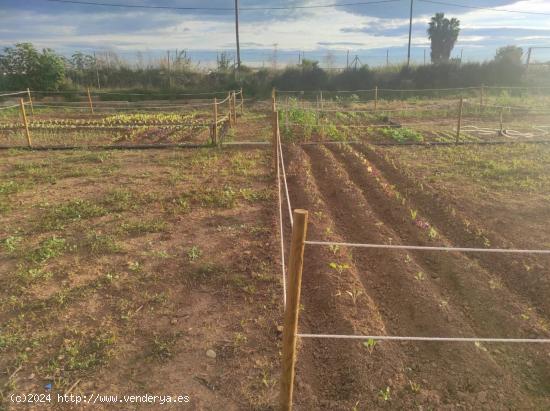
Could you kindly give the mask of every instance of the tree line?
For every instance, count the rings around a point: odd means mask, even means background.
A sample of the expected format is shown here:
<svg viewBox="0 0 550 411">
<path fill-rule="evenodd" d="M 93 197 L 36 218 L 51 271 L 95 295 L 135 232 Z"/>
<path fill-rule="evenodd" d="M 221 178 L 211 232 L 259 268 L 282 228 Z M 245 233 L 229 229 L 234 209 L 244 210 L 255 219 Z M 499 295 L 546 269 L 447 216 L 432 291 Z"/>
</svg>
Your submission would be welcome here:
<svg viewBox="0 0 550 411">
<path fill-rule="evenodd" d="M 0 90 L 22 90 L 26 89 L 51 91 L 60 90 L 81 90 L 87 87 L 107 89 L 154 91 L 203 91 L 244 88 L 249 96 L 267 96 L 272 88 L 302 90 L 339 90 L 370 89 L 375 87 L 401 89 L 448 88 L 486 85 L 491 86 L 516 86 L 528 82 L 537 83 L 549 78 L 548 72 L 539 73 L 540 78 L 529 79 L 522 63 L 523 49 L 513 45 L 499 48 L 492 60 L 478 63 L 464 63 L 458 59 L 451 59 L 450 55 L 460 33 L 460 22 L 454 18 L 448 19 L 441 13 L 437 13 L 430 21 L 427 31 L 431 44 L 431 65 L 407 65 L 371 68 L 367 65 L 352 67 L 340 72 L 322 69 L 316 61 L 304 59 L 297 65 L 292 65 L 278 70 L 267 68 L 257 70 L 243 66 L 237 71 L 226 54 L 222 53 L 218 58 L 216 67 L 209 70 L 196 67 L 184 51 L 177 52 L 156 66 L 140 64 L 131 65 L 111 52 L 100 60 L 94 55 L 78 52 L 69 57 L 59 55 L 50 49 L 37 50 L 31 43 L 20 43 L 10 47 L 5 47 L 0 55 Z"/>
</svg>

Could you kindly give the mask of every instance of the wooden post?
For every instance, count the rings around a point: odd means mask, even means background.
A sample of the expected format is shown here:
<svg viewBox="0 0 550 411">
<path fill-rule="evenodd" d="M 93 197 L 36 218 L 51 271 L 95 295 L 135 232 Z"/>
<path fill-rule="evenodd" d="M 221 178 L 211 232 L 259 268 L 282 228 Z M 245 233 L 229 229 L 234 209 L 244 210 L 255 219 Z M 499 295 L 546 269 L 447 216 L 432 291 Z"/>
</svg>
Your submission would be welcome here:
<svg viewBox="0 0 550 411">
<path fill-rule="evenodd" d="M 232 98 L 233 115 L 235 123 L 236 125 L 237 123 L 237 119 L 236 102 L 236 95 L 235 91 L 232 92 L 233 100 Z"/>
<path fill-rule="evenodd" d="M 297 209 L 293 211 L 294 223 L 292 230 L 290 257 L 288 265 L 288 278 L 287 303 L 284 315 L 282 358 L 282 369 L 280 385 L 280 406 L 281 410 L 288 411 L 292 410 L 292 401 L 294 381 L 296 356 L 296 345 L 298 321 L 300 305 L 300 298 L 304 250 L 307 228 L 308 212 L 305 210 Z"/>
<path fill-rule="evenodd" d="M 484 85 L 482 84 L 480 88 L 480 108 L 482 108 L 484 104 Z"/>
<path fill-rule="evenodd" d="M 22 117 L 23 125 L 25 129 L 28 146 L 30 148 L 32 148 L 32 144 L 28 123 L 28 121 L 25 109 L 25 103 L 23 98 L 21 98 L 20 101 L 20 108 Z"/>
<path fill-rule="evenodd" d="M 231 93 L 230 91 L 228 97 L 229 110 L 228 117 L 229 121 L 229 125 L 232 129 L 233 125 L 232 111 L 231 104 Z"/>
<path fill-rule="evenodd" d="M 272 89 L 272 91 L 271 95 L 272 99 L 276 99 L 276 90 L 274 86 Z"/>
<path fill-rule="evenodd" d="M 31 109 L 31 113 L 34 117 L 34 111 L 32 98 L 31 93 L 29 88 L 27 88 L 27 92 L 30 105 Z"/>
<path fill-rule="evenodd" d="M 378 88 L 379 87 L 375 86 L 375 95 L 374 104 L 374 108 L 375 112 L 377 110 L 378 94 Z"/>
<path fill-rule="evenodd" d="M 91 96 L 89 86 L 87 89 L 87 93 L 89 105 L 92 115 L 94 112 L 93 104 Z"/>
<path fill-rule="evenodd" d="M 243 90 L 241 87 L 240 91 L 241 99 L 240 109 L 241 107 L 241 115 L 244 115 L 244 99 Z"/>
<path fill-rule="evenodd" d="M 501 106 L 500 112 L 500 116 L 499 121 L 500 119 L 500 125 L 499 134 L 501 137 L 504 133 L 503 124 L 503 109 Z"/>
<path fill-rule="evenodd" d="M 457 129 L 456 138 L 456 143 L 458 143 L 459 142 L 461 126 L 462 119 L 463 105 L 463 99 L 461 96 L 459 104 L 458 117 Z"/>
<path fill-rule="evenodd" d="M 214 98 L 213 113 L 213 118 L 214 120 L 212 134 L 212 143 L 217 146 L 218 134 L 217 136 L 218 128 L 218 121 L 217 116 L 218 118 L 217 98 Z"/>
<path fill-rule="evenodd" d="M 274 169 L 276 169 L 278 158 L 277 154 L 278 148 L 279 121 L 278 117 L 278 113 L 275 109 L 272 113 L 272 153 L 273 159 L 272 164 Z"/>
<path fill-rule="evenodd" d="M 324 109 L 323 94 L 322 90 L 320 90 L 320 105 L 322 111 Z"/>
</svg>

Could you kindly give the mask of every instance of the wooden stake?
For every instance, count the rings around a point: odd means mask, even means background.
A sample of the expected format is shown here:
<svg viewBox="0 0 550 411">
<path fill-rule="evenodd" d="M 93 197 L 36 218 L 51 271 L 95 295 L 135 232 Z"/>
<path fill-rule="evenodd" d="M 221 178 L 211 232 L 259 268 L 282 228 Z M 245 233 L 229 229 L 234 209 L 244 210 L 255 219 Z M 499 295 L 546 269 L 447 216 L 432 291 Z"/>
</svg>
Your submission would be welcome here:
<svg viewBox="0 0 550 411">
<path fill-rule="evenodd" d="M 292 401 L 294 381 L 296 356 L 296 340 L 299 312 L 304 249 L 307 230 L 308 211 L 297 209 L 293 211 L 294 221 L 291 241 L 290 256 L 288 267 L 288 278 L 287 303 L 284 315 L 283 337 L 282 368 L 280 387 L 280 406 L 281 410 L 288 411 L 292 410 Z"/>
<path fill-rule="evenodd" d="M 244 115 L 244 99 L 243 90 L 241 87 L 240 91 L 241 99 L 240 109 L 241 107 L 241 115 Z"/>
<path fill-rule="evenodd" d="M 500 126 L 499 135 L 502 136 L 504 131 L 503 128 L 503 108 L 501 108 L 500 111 L 500 119 L 499 117 L 500 122 Z"/>
<path fill-rule="evenodd" d="M 482 84 L 480 88 L 480 107 L 483 107 L 484 103 L 484 85 Z"/>
<path fill-rule="evenodd" d="M 463 99 L 461 96 L 459 104 L 458 117 L 457 129 L 456 138 L 456 143 L 460 142 L 459 141 L 461 128 L 462 117 L 463 107 Z"/>
<path fill-rule="evenodd" d="M 377 109 L 378 93 L 378 88 L 379 87 L 375 86 L 375 92 L 374 107 L 375 112 Z"/>
<path fill-rule="evenodd" d="M 20 108 L 22 117 L 23 125 L 25 129 L 28 146 L 30 148 L 32 148 L 32 144 L 31 137 L 28 124 L 28 121 L 25 109 L 25 103 L 23 98 L 21 98 L 20 101 Z"/>
<path fill-rule="evenodd" d="M 93 104 L 91 96 L 89 86 L 87 89 L 87 93 L 89 105 L 92 115 L 94 112 Z"/>
<path fill-rule="evenodd" d="M 232 111 L 231 104 L 231 93 L 230 91 L 228 97 L 229 111 L 228 115 L 229 121 L 229 125 L 232 129 L 233 125 Z"/>
<path fill-rule="evenodd" d="M 234 90 L 232 93 L 233 98 L 232 101 L 233 115 L 235 123 L 236 125 L 237 123 L 237 119 L 236 102 L 236 94 Z"/>
<path fill-rule="evenodd" d="M 320 90 L 320 105 L 322 111 L 324 109 L 323 94 L 322 90 Z"/>
<path fill-rule="evenodd" d="M 34 111 L 32 98 L 31 93 L 29 88 L 27 88 L 27 92 L 30 105 L 31 109 L 31 113 L 34 117 Z"/>
<path fill-rule="evenodd" d="M 271 93 L 272 99 L 276 99 L 276 90 L 274 86 L 272 89 L 272 95 Z"/>
<path fill-rule="evenodd" d="M 212 133 L 212 143 L 217 146 L 218 134 L 218 117 L 217 98 L 214 98 L 213 113 L 213 117 L 214 121 Z"/>
<path fill-rule="evenodd" d="M 272 142 L 273 160 L 272 164 L 274 169 L 276 169 L 278 159 L 277 156 L 278 137 L 279 129 L 279 124 L 278 113 L 275 109 L 272 113 Z"/>
</svg>

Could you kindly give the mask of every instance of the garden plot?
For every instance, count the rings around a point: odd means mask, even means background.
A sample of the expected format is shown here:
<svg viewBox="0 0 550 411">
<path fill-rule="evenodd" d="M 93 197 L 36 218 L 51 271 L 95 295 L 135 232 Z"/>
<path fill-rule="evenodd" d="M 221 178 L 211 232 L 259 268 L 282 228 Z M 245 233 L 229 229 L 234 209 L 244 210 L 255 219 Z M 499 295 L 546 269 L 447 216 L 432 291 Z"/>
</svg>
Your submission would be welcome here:
<svg viewBox="0 0 550 411">
<path fill-rule="evenodd" d="M 343 243 L 461 247 L 548 249 L 549 238 L 543 227 L 533 233 L 533 224 L 548 214 L 539 207 L 547 202 L 548 171 L 546 154 L 539 152 L 542 146 L 460 147 L 387 149 L 363 144 L 287 146 L 284 150 L 292 207 L 309 210 L 308 240 Z M 489 337 L 547 339 L 550 334 L 550 307 L 547 303 L 549 256 L 503 255 L 477 253 L 348 248 L 336 245 L 322 247 L 306 244 L 303 277 L 299 333 L 304 334 L 446 337 Z M 547 344 L 512 344 L 476 342 L 404 342 L 301 338 L 300 342 L 294 402 L 303 409 L 440 408 L 547 408 L 550 404 L 550 352 Z M 491 216 L 492 210 L 484 205 L 499 199 L 499 207 L 508 208 L 509 218 Z M 440 182 L 450 173 L 455 177 L 460 196 Z M 522 200 L 530 203 L 524 210 L 517 207 Z M 483 173 L 483 164 L 491 163 L 490 172 Z M 430 158 L 431 152 L 440 152 L 440 157 Z M 528 192 L 534 198 L 525 201 Z M 538 163 L 532 170 L 529 163 Z"/>
<path fill-rule="evenodd" d="M 0 324 L 1 402 L 7 406 L 11 392 L 43 392 L 45 384 L 51 384 L 53 393 L 77 393 L 190 395 L 192 408 L 259 409 L 274 403 L 278 370 L 277 323 L 280 316 L 280 280 L 274 257 L 277 243 L 271 232 L 274 218 L 272 178 L 266 150 L 185 150 L 28 152 L 15 150 L 2 151 L 0 191 Z"/>
</svg>

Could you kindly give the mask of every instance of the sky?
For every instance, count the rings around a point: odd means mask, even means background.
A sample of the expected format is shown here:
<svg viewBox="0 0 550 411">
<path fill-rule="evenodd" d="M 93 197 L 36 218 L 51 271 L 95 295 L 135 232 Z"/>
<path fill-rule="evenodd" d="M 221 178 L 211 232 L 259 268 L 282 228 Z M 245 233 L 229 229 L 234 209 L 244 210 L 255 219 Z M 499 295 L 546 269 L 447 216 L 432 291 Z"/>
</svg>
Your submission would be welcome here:
<svg viewBox="0 0 550 411">
<path fill-rule="evenodd" d="M 87 1 L 135 5 L 223 8 L 228 10 L 182 10 L 123 8 L 53 2 L 46 0 L 0 0 L 0 48 L 20 42 L 30 42 L 41 48 L 52 48 L 68 57 L 76 51 L 103 53 L 111 51 L 130 61 L 138 61 L 138 51 L 144 64 L 166 55 L 167 50 L 186 50 L 197 64 L 209 66 L 219 52 L 226 51 L 233 57 L 235 52 L 234 0 L 91 0 Z M 356 56 L 361 64 L 378 65 L 405 62 L 407 51 L 410 0 L 397 0 L 390 2 L 337 7 L 332 5 L 372 0 L 240 0 L 240 26 L 241 56 L 243 63 L 253 66 L 267 66 L 297 63 L 301 57 L 320 61 L 321 66 L 343 67 Z M 526 14 L 466 8 L 414 0 L 412 36 L 412 62 L 422 63 L 425 55 L 429 61 L 429 42 L 426 31 L 431 15 L 443 11 L 447 17 L 457 17 L 461 23 L 461 33 L 452 54 L 455 58 L 462 54 L 464 61 L 480 61 L 492 58 L 498 47 L 511 44 L 527 47 L 538 46 L 550 46 L 550 0 L 446 0 L 451 3 L 508 10 L 517 10 L 548 14 Z M 306 6 L 331 4 L 331 7 L 284 10 L 258 10 L 257 7 Z M 550 61 L 550 49 L 539 49 L 532 54 L 535 60 Z"/>
</svg>

